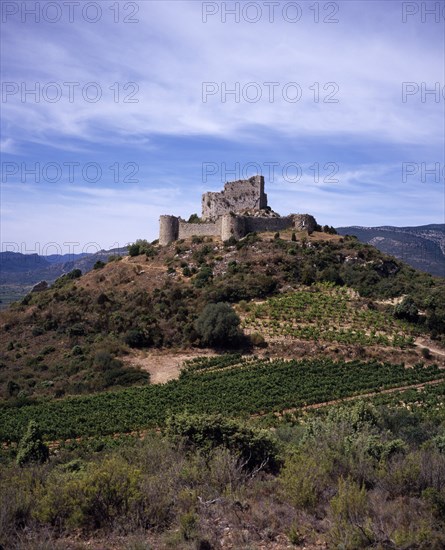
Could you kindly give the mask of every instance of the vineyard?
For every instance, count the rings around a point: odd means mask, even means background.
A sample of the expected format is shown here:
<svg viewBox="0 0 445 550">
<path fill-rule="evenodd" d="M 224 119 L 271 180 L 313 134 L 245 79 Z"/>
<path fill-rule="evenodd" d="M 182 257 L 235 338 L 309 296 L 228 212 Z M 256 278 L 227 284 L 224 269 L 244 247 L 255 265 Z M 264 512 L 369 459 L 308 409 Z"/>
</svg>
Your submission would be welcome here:
<svg viewBox="0 0 445 550">
<path fill-rule="evenodd" d="M 250 310 L 243 323 L 243 328 L 251 332 L 259 332 L 269 338 L 292 338 L 308 340 L 335 342 L 352 345 L 378 345 L 404 348 L 413 344 L 414 338 L 419 329 L 410 323 L 396 319 L 390 314 L 369 307 L 352 297 L 348 289 L 328 283 L 321 283 L 308 288 L 270 299 L 263 303 L 252 305 Z"/>
<path fill-rule="evenodd" d="M 241 416 L 274 411 L 337 399 L 362 393 L 445 378 L 445 374 L 437 366 L 406 368 L 402 365 L 395 365 L 373 362 L 335 362 L 328 359 L 298 361 L 246 359 L 234 355 L 215 358 L 203 358 L 188 365 L 189 370 L 186 375 L 167 384 L 133 388 L 119 391 L 13 407 L 5 404 L 0 407 L 0 441 L 18 441 L 30 419 L 38 421 L 47 438 L 51 440 L 126 432 L 161 425 L 170 414 L 185 411 L 192 413 L 220 413 L 226 416 Z"/>
</svg>

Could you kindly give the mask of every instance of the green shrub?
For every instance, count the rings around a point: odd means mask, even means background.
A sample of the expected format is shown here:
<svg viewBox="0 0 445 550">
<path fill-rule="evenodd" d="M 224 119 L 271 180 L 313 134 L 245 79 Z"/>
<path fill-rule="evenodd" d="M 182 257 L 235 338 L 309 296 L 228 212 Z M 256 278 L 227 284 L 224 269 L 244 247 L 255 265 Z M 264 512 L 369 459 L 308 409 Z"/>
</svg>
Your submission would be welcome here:
<svg viewBox="0 0 445 550">
<path fill-rule="evenodd" d="M 28 425 L 27 430 L 19 444 L 16 461 L 19 466 L 23 466 L 32 463 L 42 463 L 47 461 L 49 457 L 49 450 L 42 440 L 42 436 L 38 424 L 33 420 L 31 420 Z"/>
<path fill-rule="evenodd" d="M 324 460 L 320 457 L 307 454 L 301 454 L 288 457 L 285 462 L 283 469 L 280 476 L 280 483 L 286 497 L 293 506 L 309 510 L 314 510 L 319 502 L 323 491 L 328 483 L 328 473 L 331 467 L 328 460 Z"/>
<path fill-rule="evenodd" d="M 133 243 L 128 245 L 128 252 L 131 257 L 135 257 L 144 254 L 148 257 L 156 256 L 156 251 L 152 245 L 147 240 L 143 239 L 138 239 Z"/>
<path fill-rule="evenodd" d="M 109 256 L 107 262 L 108 260 L 108 263 L 116 262 L 117 261 L 121 261 L 123 256 L 115 254 Z"/>
<path fill-rule="evenodd" d="M 139 471 L 118 457 L 112 457 L 99 463 L 91 462 L 85 468 L 72 471 L 54 470 L 50 476 L 40 498 L 37 500 L 34 515 L 38 520 L 49 523 L 60 528 L 82 528 L 90 530 L 111 527 L 116 520 L 124 520 L 130 513 L 134 504 L 142 498 L 138 490 Z"/>
<path fill-rule="evenodd" d="M 407 296 L 399 303 L 395 306 L 394 311 L 394 316 L 399 319 L 403 319 L 407 320 L 411 322 L 416 322 L 418 319 L 418 309 L 414 301 L 411 297 Z"/>
<path fill-rule="evenodd" d="M 79 269 L 75 269 L 60 277 L 53 283 L 52 288 L 60 288 L 64 286 L 68 283 L 72 281 L 81 277 L 83 272 Z"/>
<path fill-rule="evenodd" d="M 200 288 L 201 288 L 207 285 L 212 281 L 213 277 L 213 272 L 211 268 L 207 266 L 203 266 L 199 272 L 197 274 L 193 282 L 195 287 Z"/>
<path fill-rule="evenodd" d="M 267 343 L 264 338 L 260 333 L 256 332 L 250 335 L 250 342 L 251 342 L 253 346 L 262 348 L 267 347 Z"/>
<path fill-rule="evenodd" d="M 209 304 L 204 308 L 194 325 L 203 346 L 219 346 L 223 345 L 228 346 L 237 344 L 240 341 L 242 334 L 239 328 L 240 320 L 237 314 L 227 303 Z"/>
<path fill-rule="evenodd" d="M 68 328 L 68 335 L 72 337 L 75 336 L 81 336 L 85 335 L 86 331 L 85 327 L 83 323 L 77 323 L 72 326 Z"/>
<path fill-rule="evenodd" d="M 198 516 L 192 511 L 183 514 L 180 518 L 180 531 L 182 536 L 186 541 L 191 540 L 195 538 L 197 534 Z"/>
<path fill-rule="evenodd" d="M 191 214 L 187 222 L 188 223 L 201 223 L 202 221 L 198 214 L 194 213 L 195 214 Z"/>
<path fill-rule="evenodd" d="M 329 539 L 333 547 L 348 550 L 356 550 L 367 547 L 374 542 L 373 532 L 368 527 L 369 522 L 368 518 L 369 508 L 366 491 L 364 487 L 360 486 L 349 478 L 345 480 L 341 476 L 338 481 L 338 493 L 330 500 L 329 513 L 331 524 L 329 535 Z"/>
<path fill-rule="evenodd" d="M 101 269 L 107 264 L 101 260 L 97 260 L 94 265 L 93 268 L 95 270 Z"/>
<path fill-rule="evenodd" d="M 279 468 L 278 450 L 277 445 L 266 431 L 247 427 L 233 420 L 226 419 L 220 415 L 195 415 L 185 413 L 167 418 L 166 425 L 166 435 L 174 440 L 179 439 L 191 450 L 198 449 L 209 455 L 215 448 L 224 447 L 236 455 L 247 470 L 258 468 L 263 468 L 270 471 L 275 471 Z"/>
<path fill-rule="evenodd" d="M 162 336 L 156 326 L 147 326 L 143 327 L 137 327 L 128 331 L 125 335 L 124 340 L 126 344 L 133 348 L 143 348 L 150 347 L 156 345 L 161 345 L 162 341 Z"/>
</svg>

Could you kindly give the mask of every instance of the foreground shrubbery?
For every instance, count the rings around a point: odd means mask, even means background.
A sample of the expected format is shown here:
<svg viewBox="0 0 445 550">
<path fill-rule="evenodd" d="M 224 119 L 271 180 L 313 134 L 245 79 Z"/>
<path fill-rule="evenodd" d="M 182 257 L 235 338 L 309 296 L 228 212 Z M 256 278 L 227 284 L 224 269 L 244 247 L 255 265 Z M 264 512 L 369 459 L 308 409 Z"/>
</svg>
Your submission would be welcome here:
<svg viewBox="0 0 445 550">
<path fill-rule="evenodd" d="M 131 545 L 137 540 L 140 548 L 220 548 L 221 538 L 229 536 L 234 548 L 247 548 L 287 539 L 306 546 L 324 539 L 327 548 L 438 549 L 445 545 L 445 463 L 444 426 L 419 415 L 388 407 L 378 410 L 362 402 L 353 405 L 334 408 L 327 414 L 311 416 L 294 425 L 278 423 L 274 436 L 236 422 L 228 422 L 219 417 L 181 415 L 170 420 L 166 435 L 147 434 L 144 440 L 132 439 L 74 443 L 62 446 L 47 464 L 20 468 L 13 464 L 3 467 L 0 476 L 0 542 L 6 548 L 59 548 L 57 540 L 75 532 L 84 537 L 107 537 L 108 541 L 121 536 L 120 548 L 137 548 Z M 280 459 L 275 473 L 267 473 L 266 461 L 258 460 L 255 468 L 246 461 L 246 452 L 253 457 L 259 448 Z M 418 426 L 417 436 L 406 428 Z"/>
</svg>

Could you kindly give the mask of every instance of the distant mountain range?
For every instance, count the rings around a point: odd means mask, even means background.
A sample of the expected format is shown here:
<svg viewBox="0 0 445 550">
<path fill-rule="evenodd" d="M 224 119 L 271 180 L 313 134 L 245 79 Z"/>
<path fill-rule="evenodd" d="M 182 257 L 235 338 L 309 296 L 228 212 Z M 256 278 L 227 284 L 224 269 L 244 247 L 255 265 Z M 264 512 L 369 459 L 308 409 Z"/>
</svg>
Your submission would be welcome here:
<svg viewBox="0 0 445 550">
<path fill-rule="evenodd" d="M 24 254 L 8 251 L 0 253 L 0 308 L 5 307 L 10 303 L 23 297 L 36 284 L 42 280 L 51 283 L 62 275 L 78 268 L 84 273 L 90 271 L 98 260 L 106 262 L 111 255 L 126 255 L 129 251 L 125 248 L 123 249 L 104 250 L 93 254 L 72 254 L 41 256 L 37 254 Z"/>
<path fill-rule="evenodd" d="M 340 235 L 355 235 L 361 242 L 371 244 L 383 252 L 395 256 L 415 268 L 432 274 L 445 277 L 445 224 L 432 224 L 416 227 L 395 227 L 391 226 L 371 227 L 352 226 L 335 228 Z"/>
<path fill-rule="evenodd" d="M 73 254 L 42 256 L 35 254 L 24 254 L 8 251 L 0 253 L 0 284 L 17 284 L 32 285 L 44 280 L 50 283 L 62 275 L 74 269 L 79 269 L 84 273 L 90 271 L 98 260 L 107 261 L 109 256 L 116 254 L 122 255 L 128 253 L 126 248 L 106 251 L 105 250 L 92 254 Z"/>
</svg>

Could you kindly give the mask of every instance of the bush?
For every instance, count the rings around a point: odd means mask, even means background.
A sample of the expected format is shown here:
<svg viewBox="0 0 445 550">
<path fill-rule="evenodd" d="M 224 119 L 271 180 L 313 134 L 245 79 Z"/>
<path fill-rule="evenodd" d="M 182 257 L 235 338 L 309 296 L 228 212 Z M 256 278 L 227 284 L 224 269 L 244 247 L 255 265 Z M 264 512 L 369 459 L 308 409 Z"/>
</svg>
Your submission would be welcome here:
<svg viewBox="0 0 445 550">
<path fill-rule="evenodd" d="M 237 314 L 228 304 L 220 302 L 215 304 L 208 304 L 201 313 L 194 325 L 203 346 L 228 346 L 237 344 L 241 341 L 242 333 L 239 328 L 240 320 Z"/>
<path fill-rule="evenodd" d="M 98 464 L 94 462 L 89 463 L 86 468 L 73 472 L 69 471 L 65 472 L 56 469 L 49 478 L 44 495 L 38 500 L 34 515 L 38 520 L 56 525 L 62 528 L 75 528 L 98 529 L 111 526 L 116 520 L 123 519 L 130 514 L 133 502 L 140 499 L 140 495 L 138 491 L 139 471 L 117 457 L 113 457 Z"/>
<path fill-rule="evenodd" d="M 267 343 L 264 338 L 260 333 L 255 332 L 250 335 L 250 341 L 253 346 L 262 348 L 267 347 Z"/>
<path fill-rule="evenodd" d="M 101 260 L 97 260 L 94 265 L 93 268 L 95 270 L 101 269 L 105 266 L 105 262 L 104 262 Z"/>
<path fill-rule="evenodd" d="M 115 261 L 120 261 L 122 260 L 122 256 L 120 255 L 110 255 L 108 258 L 108 263 L 117 262 Z"/>
<path fill-rule="evenodd" d="M 138 239 L 133 243 L 128 245 L 128 252 L 131 257 L 135 257 L 144 254 L 149 257 L 156 255 L 156 252 L 152 245 L 147 240 L 143 239 Z"/>
<path fill-rule="evenodd" d="M 394 316 L 399 319 L 404 319 L 411 322 L 416 322 L 418 319 L 418 309 L 414 301 L 411 297 L 407 296 L 400 303 L 395 306 L 394 312 Z"/>
<path fill-rule="evenodd" d="M 110 302 L 109 298 L 108 297 L 105 293 L 100 293 L 97 299 L 97 303 L 100 305 L 104 305 L 105 303 Z"/>
<path fill-rule="evenodd" d="M 367 528 L 368 520 L 368 502 L 365 488 L 360 486 L 349 478 L 346 480 L 340 477 L 338 481 L 338 494 L 331 499 L 329 513 L 331 521 L 331 526 L 329 534 L 330 541 L 335 548 L 342 548 L 346 550 L 353 550 L 367 547 L 374 542 L 373 537 L 373 533 Z"/>
<path fill-rule="evenodd" d="M 148 347 L 152 346 L 154 342 L 153 335 L 151 330 L 145 330 L 137 328 L 128 331 L 125 336 L 125 343 L 133 348 L 141 348 Z"/>
<path fill-rule="evenodd" d="M 80 278 L 82 275 L 82 271 L 79 269 L 74 269 L 68 273 L 56 279 L 56 281 L 52 284 L 53 288 L 59 288 L 76 279 Z"/>
<path fill-rule="evenodd" d="M 181 440 L 189 450 L 199 449 L 209 456 L 213 450 L 219 447 L 223 447 L 236 454 L 246 469 L 264 468 L 270 471 L 275 471 L 279 468 L 278 450 L 276 443 L 272 440 L 268 432 L 244 426 L 233 420 L 228 420 L 219 415 L 194 415 L 183 413 L 167 419 L 166 428 L 166 435 L 173 440 Z"/>
<path fill-rule="evenodd" d="M 45 333 L 43 328 L 39 326 L 34 326 L 32 330 L 32 335 L 35 336 L 39 336 Z"/>
<path fill-rule="evenodd" d="M 197 288 L 201 288 L 205 286 L 211 282 L 213 278 L 213 273 L 211 268 L 207 266 L 205 266 L 201 268 L 201 269 L 197 274 L 194 281 L 194 284 Z"/>
<path fill-rule="evenodd" d="M 328 484 L 330 465 L 329 460 L 323 460 L 311 454 L 303 454 L 289 457 L 286 461 L 281 475 L 280 480 L 284 493 L 292 505 L 301 508 L 308 510 L 314 510 L 320 500 L 323 491 Z"/>
<path fill-rule="evenodd" d="M 23 466 L 30 463 L 43 463 L 47 461 L 49 457 L 49 449 L 43 442 L 41 433 L 38 424 L 33 420 L 31 420 L 28 425 L 26 432 L 19 444 L 16 461 L 19 466 Z"/>
</svg>

